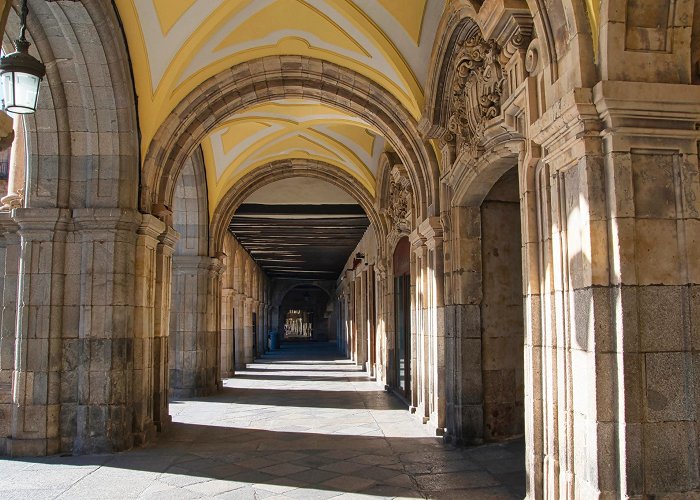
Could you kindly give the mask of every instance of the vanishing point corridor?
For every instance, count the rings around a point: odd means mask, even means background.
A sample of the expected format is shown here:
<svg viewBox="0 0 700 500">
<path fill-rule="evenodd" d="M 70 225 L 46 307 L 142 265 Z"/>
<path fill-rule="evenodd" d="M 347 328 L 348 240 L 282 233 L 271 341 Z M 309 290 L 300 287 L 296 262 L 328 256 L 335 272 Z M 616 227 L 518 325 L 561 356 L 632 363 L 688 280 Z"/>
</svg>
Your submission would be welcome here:
<svg viewBox="0 0 700 500">
<path fill-rule="evenodd" d="M 154 445 L 124 453 L 70 457 L 53 457 L 0 460 L 0 498 L 101 498 L 242 498 L 261 499 L 396 498 L 508 499 L 524 497 L 524 455 L 521 442 L 458 449 L 443 445 L 440 439 L 431 437 L 395 396 L 382 390 L 351 362 L 337 355 L 333 343 L 285 344 L 225 382 L 225 389 L 214 397 L 171 401 L 172 427 Z"/>
</svg>

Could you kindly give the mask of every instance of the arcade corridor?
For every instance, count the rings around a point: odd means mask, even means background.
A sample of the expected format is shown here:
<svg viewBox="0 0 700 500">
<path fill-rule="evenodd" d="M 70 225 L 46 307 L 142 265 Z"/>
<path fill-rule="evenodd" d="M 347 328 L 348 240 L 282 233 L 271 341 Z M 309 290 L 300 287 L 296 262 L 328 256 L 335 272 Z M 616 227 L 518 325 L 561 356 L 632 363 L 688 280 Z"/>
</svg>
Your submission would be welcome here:
<svg viewBox="0 0 700 500">
<path fill-rule="evenodd" d="M 352 498 L 521 498 L 525 495 L 523 452 L 520 442 L 461 449 L 446 448 L 437 438 L 430 438 L 399 401 L 359 371 L 355 364 L 336 355 L 334 343 L 283 344 L 282 349 L 266 355 L 234 378 L 226 380 L 224 390 L 213 397 L 171 402 L 172 428 L 152 446 L 120 454 L 9 460 L 1 460 L 0 497 L 5 498 L 247 498 L 295 498 L 299 499 Z"/>
</svg>

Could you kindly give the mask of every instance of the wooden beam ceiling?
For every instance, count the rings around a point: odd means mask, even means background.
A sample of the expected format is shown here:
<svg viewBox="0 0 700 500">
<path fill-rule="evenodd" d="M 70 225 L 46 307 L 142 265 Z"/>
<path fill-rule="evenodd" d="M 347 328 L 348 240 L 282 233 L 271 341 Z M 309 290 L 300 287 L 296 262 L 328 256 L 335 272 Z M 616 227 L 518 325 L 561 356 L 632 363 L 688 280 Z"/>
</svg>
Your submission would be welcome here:
<svg viewBox="0 0 700 500">
<path fill-rule="evenodd" d="M 271 277 L 314 279 L 335 279 L 340 275 L 347 260 L 369 226 L 369 221 L 359 205 L 346 204 L 338 205 L 277 205 L 243 204 L 233 217 L 229 229 L 265 272 Z"/>
</svg>

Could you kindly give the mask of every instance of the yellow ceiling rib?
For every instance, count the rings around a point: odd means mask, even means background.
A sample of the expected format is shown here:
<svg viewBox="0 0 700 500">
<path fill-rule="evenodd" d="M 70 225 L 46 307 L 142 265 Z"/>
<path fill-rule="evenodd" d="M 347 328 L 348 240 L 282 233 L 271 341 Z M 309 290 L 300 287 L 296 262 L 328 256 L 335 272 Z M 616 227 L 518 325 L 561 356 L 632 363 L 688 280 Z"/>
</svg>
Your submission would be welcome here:
<svg viewBox="0 0 700 500">
<path fill-rule="evenodd" d="M 277 32 L 288 33 L 298 33 L 287 37 L 305 41 L 309 46 L 313 46 L 308 37 L 317 38 L 337 47 L 369 57 L 369 53 L 341 27 L 322 12 L 312 6 L 297 0 L 279 0 L 260 10 L 239 25 L 215 47 L 214 51 L 221 51 L 228 47 L 239 45 L 252 41 L 263 40 L 270 35 Z"/>
<path fill-rule="evenodd" d="M 371 17 L 356 8 L 351 2 L 341 1 L 328 2 L 328 7 L 319 8 L 296 0 L 280 0 L 270 3 L 260 0 L 226 0 L 198 25 L 191 27 L 191 33 L 165 70 L 161 79 L 155 83 L 155 92 L 150 81 L 149 57 L 143 37 L 143 30 L 148 29 L 167 33 L 177 23 L 186 23 L 186 8 L 197 8 L 196 0 L 116 0 L 127 34 L 139 98 L 139 111 L 142 134 L 142 150 L 144 154 L 159 125 L 182 99 L 186 96 L 201 82 L 226 68 L 255 58 L 290 53 L 317 58 L 347 67 L 371 79 L 388 90 L 418 119 L 422 102 L 422 90 L 405 59 L 382 31 L 371 22 Z M 264 41 L 248 38 L 250 47 L 218 58 L 210 49 L 245 40 L 245 35 L 264 36 L 274 28 L 288 32 L 271 36 L 275 43 L 267 46 Z M 422 18 L 426 7 L 418 0 L 418 4 L 401 9 L 401 18 L 396 21 L 414 32 L 418 29 L 418 18 Z M 155 9 L 160 23 L 157 27 L 141 26 L 138 10 Z M 384 67 L 396 72 L 399 77 L 385 72 L 369 54 L 381 54 L 389 65 Z M 371 43 L 365 47 L 354 35 L 360 34 Z M 323 41 L 329 47 L 314 47 L 313 40 Z M 205 61 L 204 67 L 192 67 L 193 61 Z M 249 19 L 241 14 L 249 10 L 256 13 Z M 233 23 L 235 29 L 224 34 L 222 30 Z M 397 12 L 397 5 L 387 5 L 387 10 Z M 332 18 L 328 13 L 340 13 L 340 19 Z M 215 45 L 206 45 L 217 36 Z M 264 18 L 265 22 L 253 22 Z"/>
<path fill-rule="evenodd" d="M 415 43 L 418 47 L 420 43 L 420 37 L 427 4 L 427 0 L 378 0 L 381 5 L 393 16 Z"/>
<path fill-rule="evenodd" d="M 139 122 L 142 133 L 141 145 L 144 156 L 155 133 L 175 107 L 205 80 L 228 68 L 259 58 L 282 55 L 299 55 L 330 62 L 363 75 L 395 97 L 415 118 L 419 120 L 424 98 L 422 86 L 408 61 L 414 61 L 421 46 L 421 35 L 427 12 L 435 14 L 433 0 L 375 0 L 358 2 L 345 0 L 115 0 L 126 33 L 139 103 Z M 207 175 L 211 213 L 233 183 L 247 172 L 271 161 L 299 156 L 332 164 L 357 178 L 370 192 L 374 193 L 375 150 L 380 132 L 360 118 L 330 104 L 298 98 L 257 104 L 242 110 L 216 126 L 202 143 Z"/>
<path fill-rule="evenodd" d="M 165 36 L 187 11 L 195 4 L 196 0 L 152 0 L 161 28 L 161 33 Z"/>
</svg>

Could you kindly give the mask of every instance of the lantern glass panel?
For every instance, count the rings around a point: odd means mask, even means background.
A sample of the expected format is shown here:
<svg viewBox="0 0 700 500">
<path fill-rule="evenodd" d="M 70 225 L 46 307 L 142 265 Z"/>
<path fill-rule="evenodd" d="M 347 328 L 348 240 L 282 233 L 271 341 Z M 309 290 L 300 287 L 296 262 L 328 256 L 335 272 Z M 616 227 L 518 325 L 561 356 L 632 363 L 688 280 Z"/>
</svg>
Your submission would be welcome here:
<svg viewBox="0 0 700 500">
<path fill-rule="evenodd" d="M 3 74 L 3 84 L 6 88 L 5 93 L 5 105 L 7 111 L 20 114 L 31 113 L 35 111 L 40 81 L 39 77 L 27 73 L 13 72 Z M 8 92 L 7 88 L 8 84 L 13 88 Z M 10 75 L 10 79 L 5 78 L 7 74 Z"/>
</svg>

